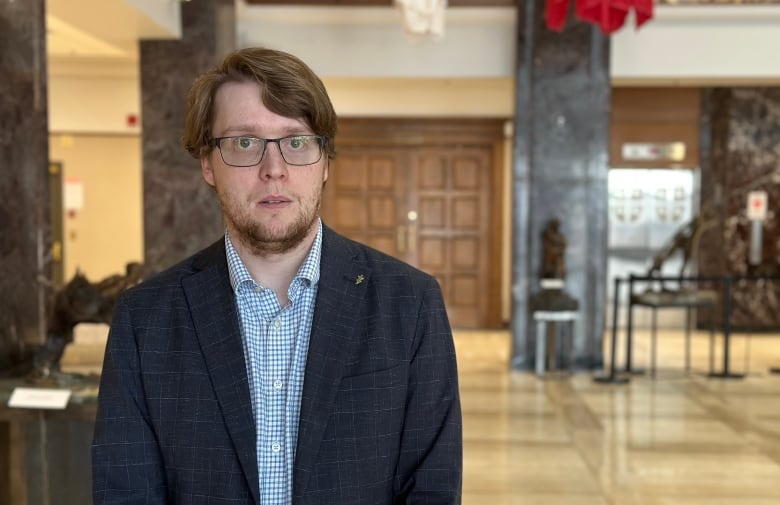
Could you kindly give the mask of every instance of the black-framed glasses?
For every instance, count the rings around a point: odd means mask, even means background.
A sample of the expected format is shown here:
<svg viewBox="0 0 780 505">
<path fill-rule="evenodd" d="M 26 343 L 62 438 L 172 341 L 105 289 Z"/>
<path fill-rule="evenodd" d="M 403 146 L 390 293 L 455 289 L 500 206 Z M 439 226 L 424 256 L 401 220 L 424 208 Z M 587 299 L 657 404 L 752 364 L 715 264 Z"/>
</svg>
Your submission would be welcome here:
<svg viewBox="0 0 780 505">
<path fill-rule="evenodd" d="M 219 150 L 225 164 L 236 167 L 248 167 L 256 165 L 261 162 L 264 157 L 268 143 L 276 143 L 283 159 L 288 165 L 299 166 L 311 165 L 318 162 L 322 157 L 324 147 L 327 141 L 327 137 L 316 135 L 293 135 L 280 138 L 263 138 L 251 136 L 234 136 L 215 138 L 213 143 Z"/>
</svg>

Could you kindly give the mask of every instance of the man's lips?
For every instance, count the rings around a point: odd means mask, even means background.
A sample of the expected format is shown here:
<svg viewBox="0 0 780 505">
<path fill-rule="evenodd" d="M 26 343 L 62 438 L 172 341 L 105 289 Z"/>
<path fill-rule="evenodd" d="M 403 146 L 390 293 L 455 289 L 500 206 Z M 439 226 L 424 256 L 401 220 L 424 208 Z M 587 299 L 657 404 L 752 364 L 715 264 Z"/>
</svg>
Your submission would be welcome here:
<svg viewBox="0 0 780 505">
<path fill-rule="evenodd" d="M 266 206 L 283 206 L 290 203 L 292 199 L 279 195 L 269 195 L 259 200 L 259 205 Z"/>
</svg>

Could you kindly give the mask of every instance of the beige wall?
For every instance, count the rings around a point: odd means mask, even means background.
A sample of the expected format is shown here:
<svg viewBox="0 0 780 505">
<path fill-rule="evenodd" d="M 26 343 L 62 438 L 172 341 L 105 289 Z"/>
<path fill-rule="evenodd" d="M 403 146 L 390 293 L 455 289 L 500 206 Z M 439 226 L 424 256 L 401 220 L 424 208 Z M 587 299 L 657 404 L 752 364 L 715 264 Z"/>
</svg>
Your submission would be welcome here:
<svg viewBox="0 0 780 505">
<path fill-rule="evenodd" d="M 383 117 L 488 117 L 509 118 L 514 116 L 514 80 L 510 78 L 451 79 L 434 78 L 323 78 L 336 111 L 341 116 Z"/>
<path fill-rule="evenodd" d="M 63 216 L 64 276 L 66 282 L 71 279 L 78 267 L 93 282 L 113 274 L 124 273 L 126 262 L 143 260 L 141 153 L 140 137 L 136 135 L 119 135 L 51 134 L 50 139 L 50 160 L 63 164 L 63 181 L 83 187 L 83 208 L 69 213 L 66 209 Z"/>
</svg>

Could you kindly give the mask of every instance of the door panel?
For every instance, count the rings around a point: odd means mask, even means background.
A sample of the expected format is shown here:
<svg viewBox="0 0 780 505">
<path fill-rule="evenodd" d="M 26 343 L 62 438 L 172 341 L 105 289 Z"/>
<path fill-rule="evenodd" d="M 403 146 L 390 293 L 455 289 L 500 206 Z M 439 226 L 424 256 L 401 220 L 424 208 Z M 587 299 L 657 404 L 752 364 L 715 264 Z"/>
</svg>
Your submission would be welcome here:
<svg viewBox="0 0 780 505">
<path fill-rule="evenodd" d="M 435 276 L 441 284 L 452 325 L 459 328 L 488 327 L 488 306 L 491 289 L 489 270 L 489 259 L 492 241 L 490 224 L 488 220 L 492 173 L 492 150 L 487 147 L 460 148 L 452 146 L 434 150 L 427 149 L 419 154 L 419 163 L 410 162 L 410 166 L 417 167 L 418 188 L 408 188 L 414 203 L 420 209 L 417 233 L 421 247 L 417 253 L 410 256 L 408 261 Z"/>
<path fill-rule="evenodd" d="M 433 275 L 440 283 L 452 326 L 456 328 L 494 328 L 500 326 L 500 288 L 495 281 L 500 262 L 494 251 L 501 250 L 498 236 L 500 213 L 493 196 L 497 171 L 494 166 L 494 144 L 485 141 L 471 145 L 446 140 L 431 140 L 424 131 L 408 137 L 415 139 L 411 144 L 403 139 L 391 139 L 368 143 L 352 139 L 340 140 L 337 157 L 332 162 L 323 201 L 322 214 L 324 221 L 341 233 L 396 257 Z"/>
<path fill-rule="evenodd" d="M 323 216 L 332 227 L 345 235 L 398 258 L 402 251 L 397 240 L 399 188 L 402 181 L 401 154 L 399 150 L 386 149 L 380 150 L 348 149 L 338 154 L 329 171 L 329 178 L 325 191 L 323 206 Z"/>
</svg>

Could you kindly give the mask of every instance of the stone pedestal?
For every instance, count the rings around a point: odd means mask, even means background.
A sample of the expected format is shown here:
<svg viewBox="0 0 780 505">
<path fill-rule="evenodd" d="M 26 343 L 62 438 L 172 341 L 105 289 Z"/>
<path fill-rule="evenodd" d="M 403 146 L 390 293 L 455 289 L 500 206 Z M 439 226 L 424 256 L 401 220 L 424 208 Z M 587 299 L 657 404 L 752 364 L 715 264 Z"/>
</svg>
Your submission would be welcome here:
<svg viewBox="0 0 780 505">
<path fill-rule="evenodd" d="M 532 295 L 529 300 L 529 304 L 531 312 L 538 311 L 577 311 L 579 307 L 579 302 L 565 291 L 565 284 L 563 279 L 542 279 L 540 283 L 541 289 Z"/>
</svg>

